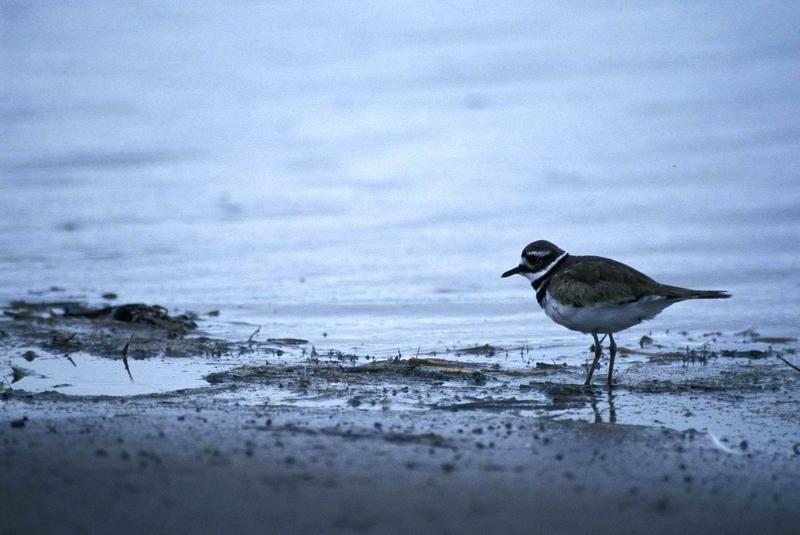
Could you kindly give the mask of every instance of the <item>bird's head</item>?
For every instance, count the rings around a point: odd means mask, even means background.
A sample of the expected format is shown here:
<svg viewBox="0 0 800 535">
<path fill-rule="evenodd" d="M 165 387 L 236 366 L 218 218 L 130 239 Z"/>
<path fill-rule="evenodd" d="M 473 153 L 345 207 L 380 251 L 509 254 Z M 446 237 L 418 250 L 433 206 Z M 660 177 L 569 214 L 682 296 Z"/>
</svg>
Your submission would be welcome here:
<svg viewBox="0 0 800 535">
<path fill-rule="evenodd" d="M 543 274 L 556 260 L 564 254 L 564 251 L 554 244 L 545 240 L 538 240 L 529 244 L 523 249 L 519 265 L 507 271 L 500 276 L 504 278 L 518 273 L 532 281 Z"/>
</svg>

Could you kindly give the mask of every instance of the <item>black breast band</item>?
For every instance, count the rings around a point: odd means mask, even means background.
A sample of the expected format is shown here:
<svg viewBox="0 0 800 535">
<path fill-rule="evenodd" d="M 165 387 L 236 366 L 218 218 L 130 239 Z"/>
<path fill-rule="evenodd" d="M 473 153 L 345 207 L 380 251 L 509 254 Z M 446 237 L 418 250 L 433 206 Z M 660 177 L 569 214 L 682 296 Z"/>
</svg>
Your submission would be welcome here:
<svg viewBox="0 0 800 535">
<path fill-rule="evenodd" d="M 552 277 L 557 269 L 569 255 L 564 255 L 556 264 L 551 267 L 545 275 L 540 278 L 535 280 L 531 283 L 536 293 L 537 302 L 542 306 L 546 292 Z"/>
</svg>

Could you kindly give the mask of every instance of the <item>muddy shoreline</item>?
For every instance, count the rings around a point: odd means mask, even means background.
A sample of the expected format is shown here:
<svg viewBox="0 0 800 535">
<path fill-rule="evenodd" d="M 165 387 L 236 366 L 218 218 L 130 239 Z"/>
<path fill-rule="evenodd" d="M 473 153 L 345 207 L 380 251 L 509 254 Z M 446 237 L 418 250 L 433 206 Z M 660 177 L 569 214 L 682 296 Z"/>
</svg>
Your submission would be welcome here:
<svg viewBox="0 0 800 535">
<path fill-rule="evenodd" d="M 71 303 L 9 303 L 0 321 L 0 341 L 10 367 L 0 395 L 0 503 L 4 504 L 1 533 L 44 533 L 59 527 L 70 533 L 193 531 L 383 533 L 416 531 L 466 533 L 493 531 L 569 533 L 670 532 L 686 528 L 728 533 L 791 533 L 800 520 L 800 428 L 796 416 L 800 375 L 777 358 L 795 359 L 796 339 L 762 338 L 757 332 L 714 333 L 700 346 L 665 346 L 648 339 L 623 351 L 620 379 L 614 388 L 580 386 L 585 368 L 551 361 L 509 365 L 508 354 L 526 349 L 488 344 L 387 359 L 332 350 L 319 351 L 302 339 L 269 338 L 256 330 L 246 341 L 211 338 L 195 325 L 201 318 L 144 305 L 86 306 Z M 216 369 L 158 368 L 159 373 L 197 373 L 197 386 L 133 395 L 111 389 L 104 395 L 77 394 L 49 373 L 67 369 L 77 377 L 97 361 L 110 363 L 112 378 L 135 385 L 151 363 L 213 362 Z"/>
<path fill-rule="evenodd" d="M 799 523 L 800 456 L 729 453 L 718 449 L 705 434 L 654 428 L 534 419 L 507 411 L 486 413 L 473 411 L 413 413 L 394 411 L 365 412 L 356 408 L 329 410 L 282 407 L 242 407 L 233 402 L 210 402 L 201 394 L 182 400 L 41 401 L 16 399 L 4 402 L 0 420 L 3 533 L 45 533 L 59 526 L 65 533 L 165 533 L 180 528 L 208 534 L 226 529 L 242 533 L 269 532 L 401 533 L 409 530 L 446 533 L 529 532 L 569 533 L 670 532 L 682 529 L 720 533 L 791 533 Z M 21 428 L 9 425 L 25 415 L 29 418 Z"/>
</svg>

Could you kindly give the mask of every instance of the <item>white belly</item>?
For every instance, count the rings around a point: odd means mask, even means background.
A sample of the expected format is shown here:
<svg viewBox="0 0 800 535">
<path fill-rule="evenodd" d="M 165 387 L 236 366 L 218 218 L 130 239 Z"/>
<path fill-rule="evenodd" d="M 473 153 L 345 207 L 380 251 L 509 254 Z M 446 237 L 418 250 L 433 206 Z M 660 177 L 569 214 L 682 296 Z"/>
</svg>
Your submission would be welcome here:
<svg viewBox="0 0 800 535">
<path fill-rule="evenodd" d="M 617 304 L 600 304 L 584 307 L 577 307 L 560 303 L 550 296 L 548 291 L 542 303 L 542 307 L 549 318 L 555 322 L 569 329 L 586 333 L 615 333 L 631 327 L 645 320 L 651 319 L 668 306 L 676 302 L 676 300 L 656 296 L 643 298 L 631 303 Z"/>
</svg>

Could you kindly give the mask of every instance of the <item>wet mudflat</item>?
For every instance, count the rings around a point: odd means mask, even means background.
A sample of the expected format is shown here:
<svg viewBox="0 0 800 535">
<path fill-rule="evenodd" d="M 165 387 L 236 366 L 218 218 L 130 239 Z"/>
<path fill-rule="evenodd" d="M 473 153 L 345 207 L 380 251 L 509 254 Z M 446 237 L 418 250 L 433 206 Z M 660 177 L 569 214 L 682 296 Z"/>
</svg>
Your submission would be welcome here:
<svg viewBox="0 0 800 535">
<path fill-rule="evenodd" d="M 756 332 L 714 333 L 702 344 L 670 349 L 650 336 L 622 353 L 618 385 L 581 387 L 585 366 L 505 358 L 529 349 L 487 344 L 388 358 L 307 348 L 306 339 L 268 338 L 258 331 L 238 342 L 211 337 L 196 327 L 199 317 L 141 305 L 87 306 L 83 304 L 14 302 L 7 307 L 0 323 L 3 352 L 16 355 L 3 389 L 0 416 L 0 499 L 4 505 L 3 528 L 10 533 L 40 532 L 62 525 L 69 533 L 167 531 L 190 528 L 197 531 L 399 533 L 411 530 L 476 533 L 486 530 L 609 533 L 643 530 L 668 533 L 685 526 L 725 533 L 791 532 L 800 521 L 800 429 L 796 408 L 800 402 L 800 373 L 785 363 L 795 361 L 796 340 L 760 337 Z M 141 375 L 153 364 L 166 382 L 187 374 L 196 381 L 185 388 L 164 389 Z M 55 365 L 36 366 L 49 361 L 68 363 L 77 384 L 65 385 Z M 115 385 L 136 384 L 138 376 L 151 390 L 140 394 Z M 80 371 L 96 360 L 112 365 L 103 371 Z"/>
<path fill-rule="evenodd" d="M 550 421 L 523 416 L 516 412 L 367 412 L 354 408 L 243 407 L 232 403 L 210 403 L 205 397 L 183 396 L 177 399 L 142 399 L 95 402 L 35 401 L 6 403 L 3 418 L 36 413 L 22 428 L 5 425 L 0 429 L 3 517 L 6 532 L 45 532 L 57 525 L 66 532 L 169 532 L 188 528 L 201 534 L 230 530 L 246 533 L 322 532 L 331 533 L 401 533 L 421 530 L 450 533 L 529 532 L 569 533 L 670 532 L 687 528 L 720 533 L 792 533 L 798 522 L 798 463 L 795 456 L 721 451 L 703 433 L 631 426 Z"/>
</svg>

